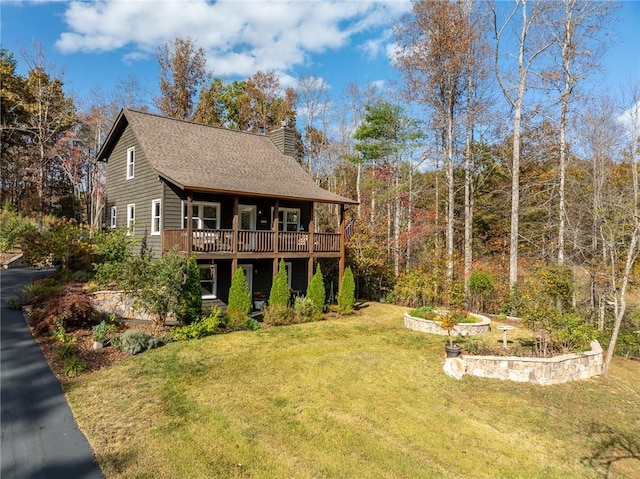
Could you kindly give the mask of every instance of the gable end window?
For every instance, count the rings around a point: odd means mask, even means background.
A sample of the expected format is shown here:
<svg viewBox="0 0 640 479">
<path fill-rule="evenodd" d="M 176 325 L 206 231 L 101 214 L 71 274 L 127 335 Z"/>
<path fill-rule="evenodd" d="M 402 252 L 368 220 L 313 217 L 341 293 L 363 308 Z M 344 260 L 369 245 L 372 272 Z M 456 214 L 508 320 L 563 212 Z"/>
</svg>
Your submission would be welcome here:
<svg viewBox="0 0 640 479">
<path fill-rule="evenodd" d="M 134 233 L 135 217 L 135 204 L 128 204 L 127 207 L 127 235 L 130 235 Z"/>
<path fill-rule="evenodd" d="M 157 199 L 152 201 L 152 206 L 151 229 L 151 235 L 160 235 L 161 229 L 161 200 Z"/>
<path fill-rule="evenodd" d="M 133 179 L 134 177 L 135 163 L 135 147 L 132 147 L 127 150 L 127 169 L 126 178 L 129 179 Z"/>
<path fill-rule="evenodd" d="M 117 224 L 116 218 L 117 220 L 116 213 L 116 206 L 112 206 L 110 210 L 110 227 L 112 228 L 116 228 Z"/>
</svg>

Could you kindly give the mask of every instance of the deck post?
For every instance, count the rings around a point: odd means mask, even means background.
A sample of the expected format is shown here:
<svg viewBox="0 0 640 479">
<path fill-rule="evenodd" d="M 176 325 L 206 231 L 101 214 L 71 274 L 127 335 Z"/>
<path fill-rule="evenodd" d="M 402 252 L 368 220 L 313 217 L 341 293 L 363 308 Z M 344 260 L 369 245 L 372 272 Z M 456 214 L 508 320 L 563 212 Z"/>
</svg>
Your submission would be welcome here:
<svg viewBox="0 0 640 479">
<path fill-rule="evenodd" d="M 235 274 L 235 272 L 238 266 L 238 223 L 239 198 L 236 194 L 234 197 L 232 229 L 233 229 L 232 244 L 232 251 L 233 257 L 232 262 L 231 275 Z"/>
<path fill-rule="evenodd" d="M 190 190 L 187 194 L 187 256 L 189 256 L 193 249 L 193 227 L 192 223 L 193 213 L 193 194 Z"/>
<path fill-rule="evenodd" d="M 274 232 L 274 242 L 273 249 L 274 253 L 273 266 L 273 272 L 272 277 L 275 277 L 278 271 L 279 261 L 278 262 L 279 244 L 279 200 L 276 199 L 274 206 L 274 210 L 272 221 L 272 228 Z"/>
<path fill-rule="evenodd" d="M 338 290 L 340 290 L 342 286 L 342 281 L 344 273 L 346 260 L 345 220 L 345 204 L 340 204 L 339 216 L 340 220 L 340 249 L 339 272 L 339 278 Z"/>
<path fill-rule="evenodd" d="M 307 288 L 308 288 L 312 280 L 314 272 L 314 230 L 315 226 L 314 221 L 314 204 L 312 201 L 310 208 L 310 218 L 308 232 L 308 249 L 309 253 L 308 266 L 308 275 Z"/>
</svg>

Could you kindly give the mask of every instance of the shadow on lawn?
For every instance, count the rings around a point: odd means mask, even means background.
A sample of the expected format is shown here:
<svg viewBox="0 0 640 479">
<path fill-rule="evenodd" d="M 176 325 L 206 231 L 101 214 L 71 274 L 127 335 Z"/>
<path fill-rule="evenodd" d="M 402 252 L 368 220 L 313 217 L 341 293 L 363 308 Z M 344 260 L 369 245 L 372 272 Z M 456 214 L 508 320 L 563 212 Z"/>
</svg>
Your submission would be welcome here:
<svg viewBox="0 0 640 479">
<path fill-rule="evenodd" d="M 639 462 L 638 467 L 640 467 L 640 431 L 636 432 L 628 431 L 620 431 L 608 426 L 592 423 L 586 432 L 588 436 L 592 439 L 592 450 L 590 455 L 582 459 L 583 463 L 587 464 L 595 470 L 603 473 L 603 478 L 610 477 L 612 467 L 619 461 L 628 460 L 635 460 Z"/>
</svg>

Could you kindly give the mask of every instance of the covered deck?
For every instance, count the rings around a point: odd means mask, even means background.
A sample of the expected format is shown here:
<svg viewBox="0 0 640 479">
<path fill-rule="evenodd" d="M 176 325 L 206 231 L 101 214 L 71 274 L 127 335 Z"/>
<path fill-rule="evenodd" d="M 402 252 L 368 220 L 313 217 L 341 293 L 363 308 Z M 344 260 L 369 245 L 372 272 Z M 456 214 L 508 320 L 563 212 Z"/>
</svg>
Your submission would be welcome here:
<svg viewBox="0 0 640 479">
<path fill-rule="evenodd" d="M 269 230 L 241 230 L 235 231 L 231 229 L 199 229 L 190 231 L 186 229 L 165 229 L 162 234 L 163 253 L 174 250 L 184 254 L 195 253 L 196 257 L 205 258 L 215 257 L 222 258 L 242 257 L 261 258 L 268 258 L 284 254 L 288 257 L 340 257 L 342 235 L 338 233 L 298 232 L 284 232 Z"/>
</svg>

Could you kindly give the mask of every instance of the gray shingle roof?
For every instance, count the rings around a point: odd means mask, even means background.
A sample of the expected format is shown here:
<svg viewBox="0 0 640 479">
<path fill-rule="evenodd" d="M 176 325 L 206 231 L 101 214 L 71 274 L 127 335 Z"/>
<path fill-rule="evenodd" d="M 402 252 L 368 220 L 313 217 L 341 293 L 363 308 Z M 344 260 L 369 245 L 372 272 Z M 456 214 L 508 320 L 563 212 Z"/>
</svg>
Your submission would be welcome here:
<svg viewBox="0 0 640 479">
<path fill-rule="evenodd" d="M 159 175 L 184 189 L 295 199 L 332 203 L 357 204 L 352 200 L 332 193 L 316 185 L 312 178 L 293 157 L 284 155 L 268 136 L 247 133 L 172 119 L 124 108 L 98 154 L 98 160 L 106 160 L 126 125 L 130 126 L 149 162 Z"/>
</svg>

